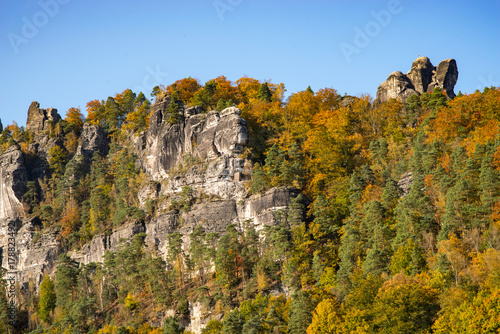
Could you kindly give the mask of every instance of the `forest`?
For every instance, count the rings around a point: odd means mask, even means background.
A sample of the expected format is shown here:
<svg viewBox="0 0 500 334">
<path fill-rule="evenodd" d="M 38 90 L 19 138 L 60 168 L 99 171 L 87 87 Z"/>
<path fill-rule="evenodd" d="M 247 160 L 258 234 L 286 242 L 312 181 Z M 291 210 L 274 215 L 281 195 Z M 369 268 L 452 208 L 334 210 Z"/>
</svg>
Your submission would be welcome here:
<svg viewBox="0 0 500 334">
<path fill-rule="evenodd" d="M 78 264 L 65 253 L 61 255 L 54 275 L 45 275 L 39 289 L 30 285 L 31 293 L 18 296 L 18 325 L 9 326 L 6 281 L 1 281 L 0 308 L 0 333 L 54 334 L 59 333 L 130 334 L 190 333 L 184 328 L 190 317 L 190 305 L 198 301 L 214 316 L 201 333 L 308 333 L 499 333 L 500 321 L 500 88 L 493 87 L 449 99 L 440 89 L 401 101 L 374 103 L 372 97 L 342 95 L 332 88 L 299 91 L 285 98 L 285 85 L 243 77 L 233 83 L 222 75 L 203 84 L 190 77 L 145 93 L 126 90 L 106 99 L 87 102 L 85 115 L 79 108 L 70 108 L 63 119 L 47 131 L 64 144 L 48 150 L 49 175 L 39 182 L 29 181 L 23 199 L 29 215 L 40 220 L 40 230 L 35 233 L 34 240 L 47 230 L 56 231 L 67 252 L 81 247 L 97 235 L 108 232 L 128 222 L 153 218 L 161 209 L 153 199 L 142 210 L 137 200 L 137 190 L 148 181 L 144 171 L 137 167 L 131 144 L 133 136 L 147 130 L 154 101 L 169 95 L 168 122 L 174 126 L 181 120 L 180 105 L 201 106 L 205 112 L 237 106 L 248 123 L 249 143 L 241 156 L 251 162 L 251 178 L 246 185 L 249 194 L 259 194 L 275 187 L 294 188 L 299 195 L 292 200 L 289 209 L 275 213 L 276 224 L 257 232 L 251 223 L 241 229 L 231 224 L 221 236 L 198 227 L 189 235 L 169 234 L 167 258 L 163 258 L 145 242 L 141 232 L 115 252 L 108 252 L 103 263 Z M 101 126 L 111 143 L 107 156 L 94 154 L 90 167 L 74 159 L 84 122 Z M 14 123 L 5 127 L 0 137 L 0 153 L 17 144 L 29 164 L 33 133 Z M 188 211 L 196 200 L 187 186 L 168 210 Z M 189 247 L 182 247 L 183 239 L 189 238 Z"/>
</svg>

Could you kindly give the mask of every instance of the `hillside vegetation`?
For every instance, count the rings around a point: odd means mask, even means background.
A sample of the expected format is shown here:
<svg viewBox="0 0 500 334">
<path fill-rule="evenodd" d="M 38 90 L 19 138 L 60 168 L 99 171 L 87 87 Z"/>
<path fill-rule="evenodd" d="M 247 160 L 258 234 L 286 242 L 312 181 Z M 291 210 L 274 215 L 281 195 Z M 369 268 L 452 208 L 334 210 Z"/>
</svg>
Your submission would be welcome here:
<svg viewBox="0 0 500 334">
<path fill-rule="evenodd" d="M 257 232 L 250 223 L 243 231 L 231 225 L 223 236 L 207 232 L 200 226 L 190 235 L 170 234 L 168 259 L 159 258 L 140 233 L 116 252 L 108 252 L 104 262 L 80 266 L 63 253 L 54 277 L 45 276 L 38 292 L 19 304 L 19 321 L 26 333 L 86 333 L 113 334 L 182 333 L 196 301 L 213 317 L 202 333 L 498 333 L 500 323 L 500 89 L 494 87 L 450 99 L 438 89 L 409 99 L 404 104 L 396 100 L 374 105 L 370 96 L 342 96 L 333 88 L 301 91 L 284 100 L 285 86 L 244 77 L 233 83 L 222 76 L 202 84 L 188 77 L 166 87 L 155 87 L 151 95 L 157 100 L 168 95 L 175 103 L 170 103 L 168 123 L 176 124 L 182 116 L 177 108 L 183 105 L 201 106 L 206 111 L 237 105 L 248 124 L 250 142 L 242 156 L 252 162 L 252 179 L 247 183 L 248 194 L 258 194 L 274 187 L 293 187 L 301 194 L 291 202 L 290 209 L 276 213 L 277 224 Z M 86 119 L 78 108 L 69 109 L 64 119 L 48 130 L 50 137 L 59 139 L 64 145 L 51 148 L 48 156 L 50 175 L 39 182 L 29 181 L 23 203 L 32 216 L 40 220 L 40 231 L 55 230 L 68 251 L 81 247 L 99 233 L 107 233 L 127 222 L 151 219 L 160 208 L 151 200 L 143 210 L 138 203 L 137 190 L 149 180 L 137 164 L 130 139 L 148 128 L 152 102 L 143 94 L 127 90 L 115 96 L 88 102 Z M 108 155 L 95 154 L 89 170 L 71 158 L 75 155 L 84 121 L 100 126 L 111 141 Z M 28 162 L 33 153 L 29 149 L 33 134 L 15 124 L 6 126 L 0 137 L 1 151 L 18 144 Z M 195 200 L 187 186 L 170 210 L 188 210 Z M 0 314 L 7 334 L 7 298 L 0 296 Z M 190 240 L 189 247 L 181 248 L 183 238 Z"/>
</svg>

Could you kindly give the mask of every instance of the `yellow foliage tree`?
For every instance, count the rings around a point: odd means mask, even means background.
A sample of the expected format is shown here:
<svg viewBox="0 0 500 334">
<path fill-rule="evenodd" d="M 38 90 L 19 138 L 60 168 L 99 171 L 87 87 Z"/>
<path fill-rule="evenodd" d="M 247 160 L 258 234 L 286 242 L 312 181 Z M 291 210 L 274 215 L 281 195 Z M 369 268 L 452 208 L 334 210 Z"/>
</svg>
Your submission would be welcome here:
<svg viewBox="0 0 500 334">
<path fill-rule="evenodd" d="M 69 130 L 77 133 L 78 134 L 80 133 L 84 123 L 84 119 L 85 119 L 82 113 L 81 112 L 80 108 L 71 108 L 66 112 L 66 116 L 64 120 L 68 123 L 66 129 L 70 129 Z"/>
<path fill-rule="evenodd" d="M 313 313 L 313 317 L 311 323 L 307 329 L 307 334 L 324 334 L 345 333 L 344 329 L 342 325 L 343 321 L 340 311 L 340 304 L 332 299 L 325 299 L 319 303 Z"/>
</svg>

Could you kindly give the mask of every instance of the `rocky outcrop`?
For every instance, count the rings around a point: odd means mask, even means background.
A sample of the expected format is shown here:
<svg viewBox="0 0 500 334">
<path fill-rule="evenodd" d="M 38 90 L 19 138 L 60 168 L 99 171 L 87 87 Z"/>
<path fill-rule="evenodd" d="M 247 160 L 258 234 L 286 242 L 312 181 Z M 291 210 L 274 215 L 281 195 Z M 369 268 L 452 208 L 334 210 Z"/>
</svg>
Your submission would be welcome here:
<svg viewBox="0 0 500 334">
<path fill-rule="evenodd" d="M 359 99 L 358 97 L 346 95 L 342 97 L 340 102 L 339 105 L 341 107 L 348 107 L 352 105 L 358 101 Z"/>
<path fill-rule="evenodd" d="M 427 91 L 428 87 L 433 81 L 433 76 L 435 68 L 427 57 L 420 57 L 413 62 L 411 69 L 406 75 L 412 85 L 414 90 L 420 94 Z"/>
<path fill-rule="evenodd" d="M 119 250 L 124 243 L 130 242 L 137 233 L 145 233 L 145 244 L 157 254 L 166 258 L 168 254 L 167 236 L 178 230 L 183 236 L 184 248 L 189 247 L 189 236 L 196 227 L 201 225 L 207 233 L 214 232 L 220 235 L 224 234 L 228 225 L 233 224 L 241 231 L 248 224 L 254 224 L 257 231 L 276 223 L 277 212 L 287 212 L 291 199 L 298 194 L 290 188 L 274 188 L 261 195 L 249 196 L 245 184 L 251 177 L 251 163 L 241 156 L 248 139 L 247 122 L 240 116 L 241 111 L 235 107 L 204 113 L 201 108 L 180 106 L 180 121 L 171 125 L 168 120 L 169 99 L 165 98 L 153 106 L 149 130 L 138 134 L 129 133 L 130 147 L 137 156 L 136 166 L 143 171 L 142 187 L 138 191 L 138 203 L 145 211 L 153 201 L 156 208 L 142 221 L 131 221 L 104 234 L 97 235 L 79 249 L 68 254 L 79 263 L 103 262 L 106 252 Z M 22 290 L 28 291 L 32 285 L 37 289 L 45 273 L 53 274 L 60 254 L 66 251 L 64 243 L 58 231 L 43 229 L 41 222 L 24 214 L 22 201 L 28 180 L 41 179 L 48 175 L 48 152 L 51 147 L 64 144 L 49 133 L 60 118 L 55 109 L 40 109 L 38 103 L 34 102 L 30 105 L 27 128 L 34 133 L 34 139 L 28 148 L 31 153 L 27 164 L 18 145 L 13 145 L 0 156 L 0 263 L 12 262 L 7 251 L 10 233 L 15 240 L 14 265 L 9 268 L 9 275 L 14 275 Z M 109 150 L 109 142 L 103 130 L 97 126 L 85 123 L 74 158 L 74 164 L 84 164 L 84 173 L 88 173 L 92 157 L 96 151 L 106 156 Z M 197 334 L 208 320 L 208 315 L 199 304 L 192 304 L 193 313 L 198 313 L 190 324 Z M 193 193 L 189 207 L 180 211 L 177 205 L 187 187 Z"/>
<path fill-rule="evenodd" d="M 377 94 L 376 102 L 384 102 L 390 99 L 400 99 L 405 102 L 411 95 L 418 94 L 416 90 L 414 89 L 415 87 L 407 76 L 399 71 L 397 71 L 390 74 L 387 80 L 378 87 Z"/>
<path fill-rule="evenodd" d="M 379 103 L 387 101 L 392 98 L 399 99 L 404 102 L 412 95 L 416 94 L 419 95 L 426 92 L 432 92 L 437 87 L 446 91 L 448 98 L 454 98 L 455 94 L 453 90 L 458 78 L 458 71 L 455 59 L 447 59 L 438 64 L 437 68 L 433 66 L 428 57 L 420 57 L 413 62 L 411 69 L 408 73 L 404 74 L 399 71 L 391 73 L 386 81 L 383 82 L 378 88 L 375 102 Z"/>
<path fill-rule="evenodd" d="M 285 212 L 287 211 L 291 200 L 299 194 L 294 189 L 288 188 L 273 188 L 265 193 L 251 196 L 251 197 L 241 203 L 238 207 L 238 214 L 240 221 L 252 221 L 258 230 L 263 228 L 266 225 L 271 225 L 275 223 L 275 213 L 281 210 Z"/>
<path fill-rule="evenodd" d="M 96 236 L 87 244 L 78 251 L 71 253 L 71 257 L 81 263 L 87 264 L 91 262 L 102 262 L 104 254 L 108 251 L 116 251 L 123 242 L 132 240 L 133 236 L 138 233 L 146 233 L 145 244 L 166 257 L 168 251 L 167 236 L 177 230 L 184 235 L 185 247 L 189 242 L 189 234 L 200 224 L 207 233 L 214 232 L 223 235 L 227 226 L 234 223 L 239 230 L 243 230 L 246 223 L 252 223 L 257 230 L 262 230 L 265 225 L 273 225 L 276 220 L 275 214 L 279 211 L 287 212 L 291 199 L 298 195 L 295 190 L 288 188 L 274 188 L 261 195 L 255 195 L 241 201 L 235 199 L 227 200 L 216 200 L 193 205 L 188 212 L 169 211 L 160 214 L 144 223 L 138 222 L 133 222 L 115 230 L 109 235 L 104 234 Z"/>
<path fill-rule="evenodd" d="M 49 130 L 49 124 L 56 125 L 61 118 L 56 109 L 53 108 L 41 109 L 39 103 L 33 100 L 28 110 L 28 115 L 26 124 L 26 128 L 35 134 L 37 134 L 47 130 Z"/>
<path fill-rule="evenodd" d="M 32 220 L 26 218 L 20 219 L 9 218 L 11 219 L 0 219 L 0 261 L 2 266 L 9 269 L 9 275 L 14 276 L 22 291 L 28 291 L 30 282 L 37 288 L 41 282 L 44 273 L 51 273 L 55 268 L 59 254 L 62 252 L 61 244 L 57 237 L 56 231 L 50 230 L 43 233 L 37 232 L 37 224 Z M 12 255 L 12 251 L 7 251 L 9 246 L 15 250 L 14 255 Z M 14 226 L 14 231 L 8 228 Z"/>
<path fill-rule="evenodd" d="M 447 95 L 449 98 L 453 98 L 456 96 L 453 89 L 458 79 L 458 70 L 456 62 L 454 59 L 447 59 L 438 64 L 437 68 L 436 68 L 432 83 L 428 86 L 428 91 L 432 91 L 436 87 L 446 90 Z"/>
<path fill-rule="evenodd" d="M 234 158 L 240 154 L 248 140 L 248 133 L 245 120 L 240 115 L 241 111 L 235 107 L 227 108 L 220 112 L 212 111 L 202 115 L 200 107 L 184 107 L 182 120 L 177 124 L 172 125 L 167 121 L 168 117 L 167 111 L 170 101 L 166 100 L 155 105 L 150 120 L 150 127 L 146 135 L 146 170 L 153 179 L 160 179 L 168 176 L 168 172 L 184 161 L 184 157 L 189 154 L 191 158 L 203 160 L 212 159 L 223 156 Z"/>
<path fill-rule="evenodd" d="M 401 190 L 402 192 L 402 196 L 404 196 L 408 195 L 411 189 L 411 187 L 413 183 L 413 174 L 410 170 L 401 175 L 399 180 L 398 182 L 398 186 Z"/>
<path fill-rule="evenodd" d="M 51 132 L 55 127 L 61 118 L 56 109 L 53 108 L 41 109 L 38 102 L 34 101 L 30 105 L 28 113 L 26 129 L 33 133 L 33 139 L 28 148 L 29 151 L 34 153 L 33 159 L 30 163 L 28 170 L 30 180 L 41 179 L 46 175 L 48 167 L 49 150 L 55 146 L 64 147 L 62 139 L 51 135 Z"/>
<path fill-rule="evenodd" d="M 107 153 L 109 148 L 109 144 L 106 136 L 104 133 L 103 129 L 95 125 L 88 123 L 84 123 L 80 139 L 79 145 L 78 145 L 74 159 L 78 157 L 78 156 L 82 156 L 84 160 L 84 165 L 88 172 L 92 159 L 95 152 L 99 152 L 104 157 Z"/>
<path fill-rule="evenodd" d="M 22 198 L 26 190 L 27 176 L 23 155 L 20 149 L 16 144 L 7 149 L 0 157 L 0 219 L 13 218 L 22 216 L 23 212 Z"/>
<path fill-rule="evenodd" d="M 234 198 L 242 199 L 245 194 L 245 189 L 241 181 L 245 181 L 245 160 L 239 157 L 248 140 L 247 122 L 240 116 L 241 112 L 238 108 L 232 107 L 220 111 L 212 111 L 205 113 L 198 107 L 182 107 L 181 121 L 177 124 L 172 125 L 167 121 L 168 117 L 167 110 L 170 103 L 169 97 L 155 105 L 150 120 L 150 126 L 147 132 L 143 137 L 144 145 L 134 143 L 135 147 L 143 157 L 143 167 L 152 180 L 162 181 L 162 195 L 179 192 L 183 186 L 191 186 L 197 193 L 195 194 L 215 195 L 225 199 Z M 140 147 L 146 147 L 141 152 Z"/>
</svg>

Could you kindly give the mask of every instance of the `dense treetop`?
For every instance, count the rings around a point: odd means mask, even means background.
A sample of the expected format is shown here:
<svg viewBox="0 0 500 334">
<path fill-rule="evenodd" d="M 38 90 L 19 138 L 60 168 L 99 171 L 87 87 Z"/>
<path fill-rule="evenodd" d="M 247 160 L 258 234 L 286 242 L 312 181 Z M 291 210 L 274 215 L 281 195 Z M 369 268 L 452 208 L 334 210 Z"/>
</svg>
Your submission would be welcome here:
<svg viewBox="0 0 500 334">
<path fill-rule="evenodd" d="M 192 78 L 181 79 L 165 87 L 156 87 L 150 95 L 157 101 L 168 95 L 174 103 L 169 120 L 173 125 L 182 120 L 177 105 L 200 106 L 206 111 L 237 105 L 247 121 L 251 140 L 243 156 L 253 163 L 249 194 L 260 193 L 273 187 L 291 187 L 300 193 L 287 211 L 276 214 L 277 224 L 257 233 L 250 223 L 242 231 L 231 225 L 221 237 L 198 228 L 186 237 L 177 232 L 169 236 L 170 253 L 166 260 L 156 256 L 140 234 L 118 251 L 107 253 L 105 263 L 77 267 L 68 257 L 61 257 L 55 277 L 45 277 L 38 293 L 22 305 L 32 333 L 179 333 L 189 314 L 189 304 L 198 301 L 225 318 L 210 321 L 203 333 L 461 333 L 465 332 L 492 333 L 499 331 L 500 271 L 500 89 L 494 87 L 449 99 L 439 89 L 408 99 L 404 104 L 396 100 L 374 105 L 370 96 L 342 96 L 333 88 L 297 92 L 284 99 L 285 86 L 244 77 L 233 83 L 222 75 L 203 84 Z M 137 189 L 147 181 L 129 148 L 131 135 L 147 130 L 152 106 L 148 96 L 128 90 L 114 96 L 88 102 L 86 122 L 102 127 L 112 142 L 108 156 L 95 155 L 88 174 L 73 157 L 84 121 L 81 111 L 74 107 L 49 133 L 65 143 L 50 150 L 48 160 L 51 176 L 38 182 L 30 181 L 24 199 L 32 215 L 40 218 L 44 228 L 55 228 L 69 249 L 80 247 L 98 233 L 106 232 L 128 221 L 150 219 L 158 209 L 153 202 L 143 211 L 137 203 Z M 28 158 L 33 135 L 14 123 L 4 128 L 0 140 L 1 151 L 17 144 Z M 188 210 L 194 198 L 186 186 L 172 210 Z M 154 328 L 158 310 L 174 309 L 175 316 L 165 320 L 163 329 Z M 412 183 L 403 190 L 399 181 L 404 174 Z M 285 286 L 288 296 L 269 294 Z M 188 248 L 180 248 L 183 238 L 191 240 Z"/>
</svg>

